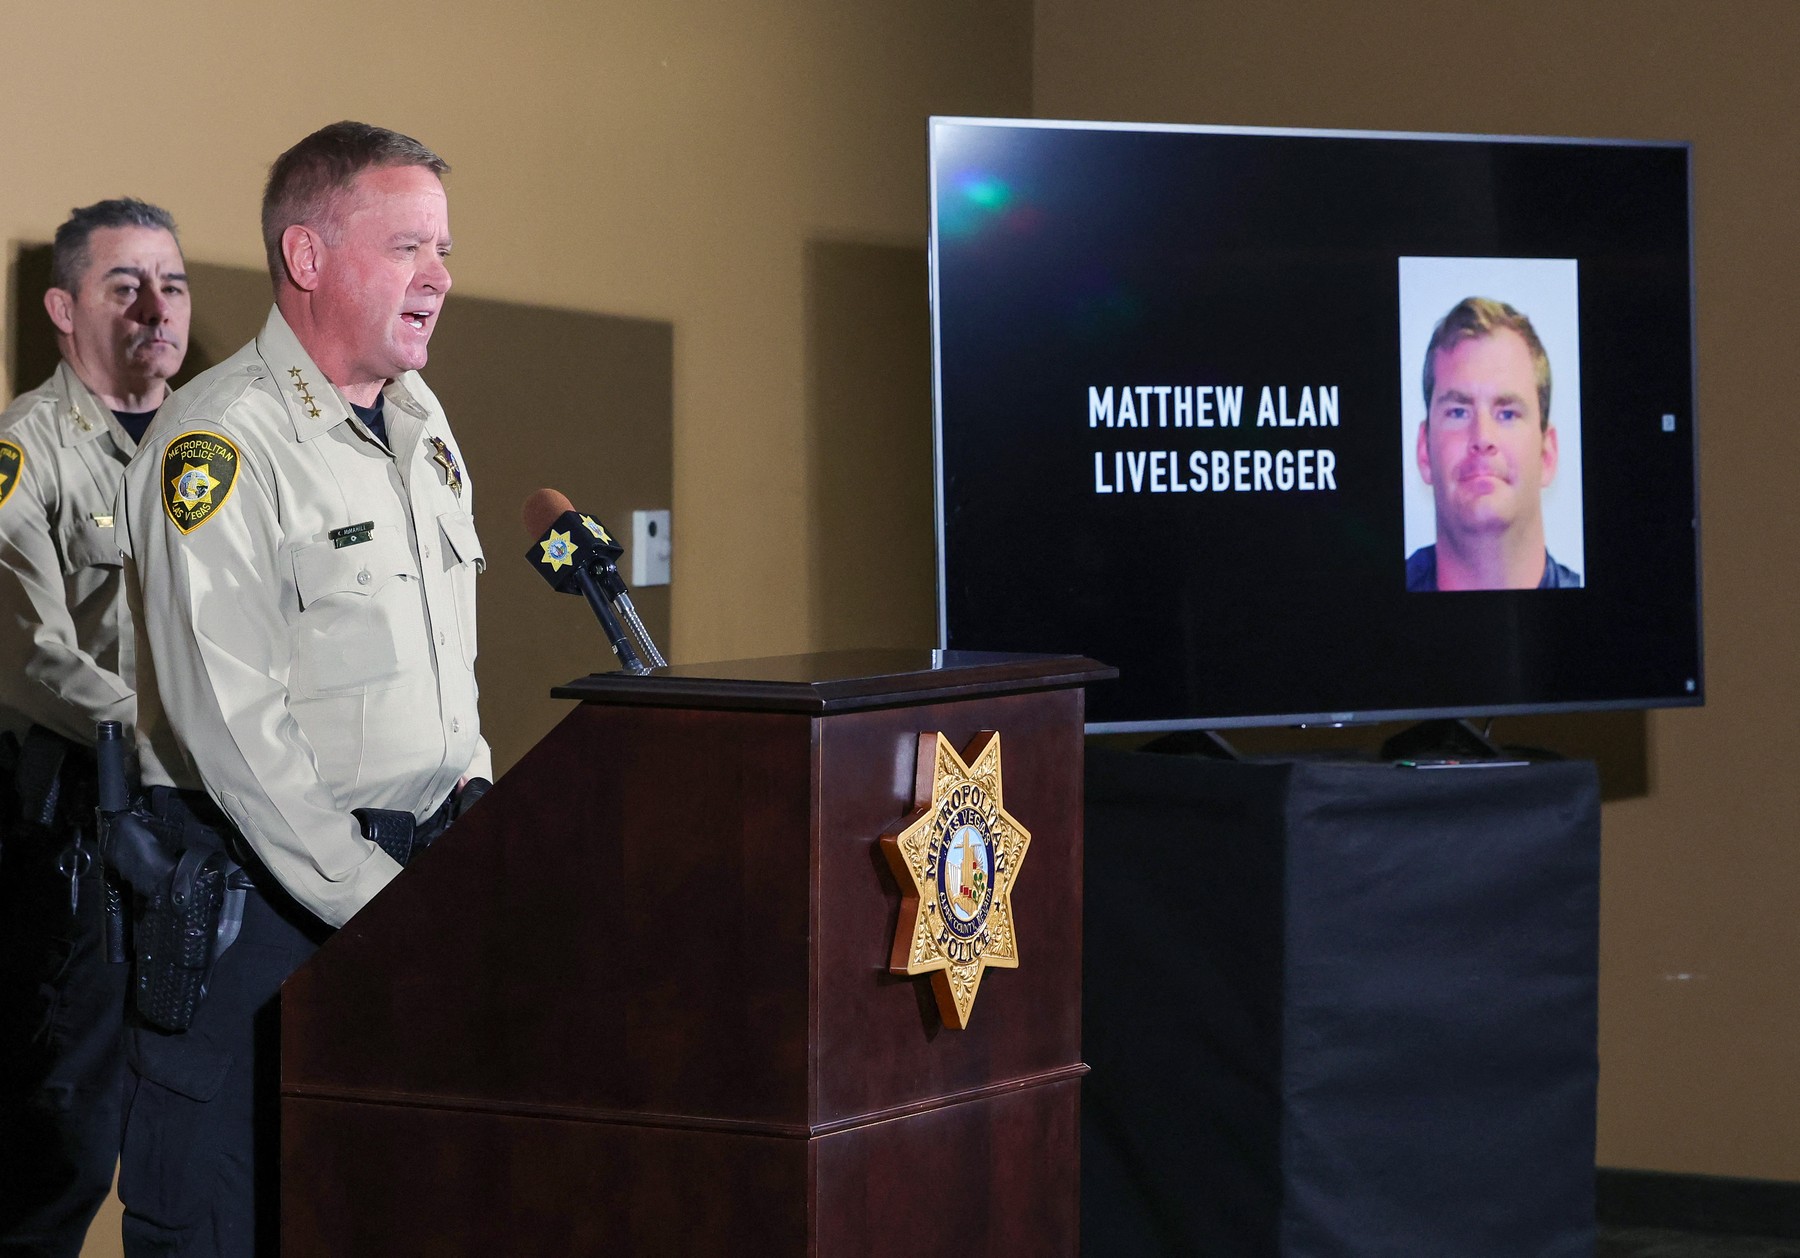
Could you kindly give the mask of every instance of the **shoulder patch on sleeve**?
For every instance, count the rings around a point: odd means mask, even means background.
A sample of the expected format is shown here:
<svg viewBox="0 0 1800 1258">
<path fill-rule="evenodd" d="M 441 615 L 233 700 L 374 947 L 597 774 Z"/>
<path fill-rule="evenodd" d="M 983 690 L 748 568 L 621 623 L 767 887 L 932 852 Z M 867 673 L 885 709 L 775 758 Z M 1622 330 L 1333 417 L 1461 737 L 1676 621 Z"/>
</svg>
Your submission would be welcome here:
<svg viewBox="0 0 1800 1258">
<path fill-rule="evenodd" d="M 205 431 L 190 431 L 173 438 L 166 447 L 162 465 L 163 499 L 167 516 L 182 534 L 189 534 L 212 517 L 228 500 L 238 474 L 240 458 L 236 446 L 224 437 Z"/>
<path fill-rule="evenodd" d="M 10 441 L 0 441 L 0 507 L 3 507 L 18 484 L 24 463 L 24 452 L 20 446 Z"/>
</svg>

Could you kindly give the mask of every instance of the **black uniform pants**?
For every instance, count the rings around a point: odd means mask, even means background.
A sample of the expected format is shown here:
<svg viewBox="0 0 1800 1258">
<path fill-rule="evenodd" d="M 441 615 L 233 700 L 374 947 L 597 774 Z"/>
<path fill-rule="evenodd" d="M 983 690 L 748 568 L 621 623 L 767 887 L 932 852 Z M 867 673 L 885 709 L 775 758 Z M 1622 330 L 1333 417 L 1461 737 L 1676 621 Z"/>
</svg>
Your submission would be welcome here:
<svg viewBox="0 0 1800 1258">
<path fill-rule="evenodd" d="M 77 910 L 71 913 L 69 877 L 56 868 L 71 839 L 66 830 L 21 826 L 8 807 L 0 849 L 0 1258 L 76 1258 L 95 1214 L 108 1195 L 118 1154 L 123 1056 L 122 1035 L 129 967 L 106 961 L 104 941 L 104 887 L 97 861 L 79 878 Z"/>
<path fill-rule="evenodd" d="M 124 1134 L 119 1179 L 125 1249 L 128 1256 L 180 1255 L 184 1258 L 246 1258 L 278 1252 L 278 1052 L 277 997 L 282 981 L 312 954 L 329 931 L 281 892 L 264 871 L 252 869 L 257 886 L 247 894 L 240 934 L 216 963 L 192 1025 L 183 1033 L 169 1034 L 136 1024 L 128 1028 Z M 165 817 L 182 808 L 181 801 L 153 796 L 156 811 Z M 199 812 L 211 809 L 203 796 L 186 802 Z"/>
</svg>

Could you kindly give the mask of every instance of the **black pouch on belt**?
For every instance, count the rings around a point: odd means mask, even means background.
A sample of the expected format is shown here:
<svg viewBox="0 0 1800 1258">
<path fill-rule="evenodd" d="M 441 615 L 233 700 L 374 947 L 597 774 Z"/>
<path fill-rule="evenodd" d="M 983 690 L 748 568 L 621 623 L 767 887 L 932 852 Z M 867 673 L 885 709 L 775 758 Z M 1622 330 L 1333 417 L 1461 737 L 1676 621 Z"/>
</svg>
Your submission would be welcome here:
<svg viewBox="0 0 1800 1258">
<path fill-rule="evenodd" d="M 399 810 L 360 808 L 351 811 L 358 822 L 365 838 L 374 843 L 404 868 L 408 864 L 414 852 L 417 822 L 411 813 Z"/>
<path fill-rule="evenodd" d="M 407 811 L 370 808 L 354 808 L 351 813 L 358 821 L 365 838 L 373 842 L 403 867 L 445 832 L 460 813 L 459 801 L 466 800 L 469 807 L 492 784 L 483 779 L 471 779 L 460 794 L 454 791 L 434 813 L 423 821 L 418 821 Z"/>
<path fill-rule="evenodd" d="M 39 836 L 52 836 L 56 832 L 62 793 L 64 763 L 75 744 L 41 726 L 33 725 L 27 732 L 18 749 L 13 769 L 13 787 L 19 824 Z"/>
</svg>

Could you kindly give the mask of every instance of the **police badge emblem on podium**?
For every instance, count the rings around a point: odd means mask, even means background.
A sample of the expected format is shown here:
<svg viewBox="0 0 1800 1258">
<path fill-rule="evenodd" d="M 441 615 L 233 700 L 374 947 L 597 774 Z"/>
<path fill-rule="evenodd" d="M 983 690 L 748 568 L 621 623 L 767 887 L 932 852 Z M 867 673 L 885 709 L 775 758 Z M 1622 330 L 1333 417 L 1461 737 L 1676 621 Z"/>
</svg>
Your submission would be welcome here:
<svg viewBox="0 0 1800 1258">
<path fill-rule="evenodd" d="M 1000 733 L 983 730 L 960 755 L 939 731 L 920 734 L 915 781 L 916 812 L 896 832 L 882 835 L 882 847 L 902 891 L 902 904 L 889 969 L 896 975 L 930 974 L 940 1016 L 948 1027 L 965 1030 L 986 968 L 1015 968 L 1020 964 L 1011 897 L 1031 836 L 1004 808 Z"/>
</svg>

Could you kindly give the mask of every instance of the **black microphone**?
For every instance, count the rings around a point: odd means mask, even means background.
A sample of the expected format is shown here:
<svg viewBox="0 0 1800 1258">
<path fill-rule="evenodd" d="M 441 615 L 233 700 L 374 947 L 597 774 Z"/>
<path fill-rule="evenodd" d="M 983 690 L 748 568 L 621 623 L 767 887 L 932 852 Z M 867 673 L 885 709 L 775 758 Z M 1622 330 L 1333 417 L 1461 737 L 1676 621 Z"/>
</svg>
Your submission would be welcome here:
<svg viewBox="0 0 1800 1258">
<path fill-rule="evenodd" d="M 559 592 L 584 595 L 599 620 L 624 670 L 638 674 L 650 672 L 633 647 L 632 640 L 614 612 L 614 606 L 630 625 L 654 667 L 667 666 L 636 613 L 615 561 L 624 551 L 597 518 L 575 510 L 567 496 L 548 488 L 535 491 L 524 501 L 523 516 L 526 533 L 536 539 L 527 551 L 527 558 L 550 585 Z"/>
</svg>

